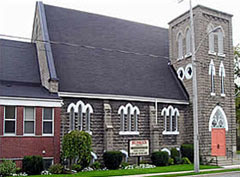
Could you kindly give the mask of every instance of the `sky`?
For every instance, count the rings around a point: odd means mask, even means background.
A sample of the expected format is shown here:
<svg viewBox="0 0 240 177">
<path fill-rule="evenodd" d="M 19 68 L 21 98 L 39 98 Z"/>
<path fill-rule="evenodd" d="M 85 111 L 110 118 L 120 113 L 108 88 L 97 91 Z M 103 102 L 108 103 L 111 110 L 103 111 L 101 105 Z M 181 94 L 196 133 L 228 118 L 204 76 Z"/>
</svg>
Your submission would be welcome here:
<svg viewBox="0 0 240 177">
<path fill-rule="evenodd" d="M 178 0 L 42 0 L 43 3 L 73 9 L 120 18 L 152 25 L 157 26 L 168 28 L 168 22 L 189 9 L 189 0 L 185 0 L 181 3 L 178 3 Z M 0 0 L 0 34 L 31 38 L 32 29 L 36 0 Z M 236 45 L 240 42 L 240 9 L 239 11 L 240 4 L 240 0 L 192 0 L 193 6 L 200 4 L 215 9 L 223 11 L 229 13 L 233 15 L 233 44 Z"/>
</svg>

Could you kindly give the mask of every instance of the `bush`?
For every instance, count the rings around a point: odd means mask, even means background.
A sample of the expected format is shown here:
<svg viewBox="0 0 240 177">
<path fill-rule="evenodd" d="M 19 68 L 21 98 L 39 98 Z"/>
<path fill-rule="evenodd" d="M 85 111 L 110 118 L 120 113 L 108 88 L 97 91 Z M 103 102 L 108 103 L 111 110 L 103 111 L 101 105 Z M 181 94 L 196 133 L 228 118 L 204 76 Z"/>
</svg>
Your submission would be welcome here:
<svg viewBox="0 0 240 177">
<path fill-rule="evenodd" d="M 122 162 L 121 164 L 121 168 L 124 169 L 128 166 L 129 166 L 129 163 L 125 162 Z"/>
<path fill-rule="evenodd" d="M 190 160 L 186 157 L 183 157 L 182 160 L 182 164 L 192 164 Z"/>
<path fill-rule="evenodd" d="M 103 155 L 103 159 L 104 163 L 108 170 L 109 169 L 118 169 L 122 161 L 122 153 L 119 151 L 107 151 L 109 152 L 105 152 Z"/>
<path fill-rule="evenodd" d="M 175 164 L 182 164 L 182 158 L 180 157 L 176 157 L 175 160 L 176 161 Z"/>
<path fill-rule="evenodd" d="M 97 161 L 95 162 L 91 165 L 91 169 L 92 168 L 95 170 L 97 170 L 101 168 L 101 163 Z"/>
<path fill-rule="evenodd" d="M 192 162 L 193 162 L 194 154 L 193 144 L 182 144 L 181 147 L 181 151 L 182 157 L 186 157 Z"/>
<path fill-rule="evenodd" d="M 9 176 L 16 172 L 16 165 L 13 161 L 9 160 L 3 160 L 2 164 L 1 162 L 0 165 L 0 175 L 5 176 Z"/>
<path fill-rule="evenodd" d="M 169 155 L 168 153 L 163 151 L 164 152 L 160 151 L 157 151 L 159 152 L 153 152 L 151 158 L 152 161 L 154 165 L 159 166 L 166 166 L 168 165 Z"/>
<path fill-rule="evenodd" d="M 43 172 L 43 160 L 41 156 L 25 156 L 23 159 L 22 164 L 22 168 L 23 172 L 25 172 L 29 175 L 36 175 L 41 173 L 42 170 Z"/>
<path fill-rule="evenodd" d="M 74 130 L 69 133 L 65 135 L 64 134 L 62 146 L 63 152 L 63 158 L 69 159 L 70 162 L 72 162 L 78 159 L 78 164 L 83 168 L 87 167 L 89 165 L 91 158 L 91 153 L 92 149 L 91 146 L 92 142 L 91 137 L 87 132 Z M 70 163 L 70 167 L 71 169 L 71 165 Z"/>
<path fill-rule="evenodd" d="M 175 164 L 178 164 L 178 158 L 180 158 L 180 154 L 178 150 L 176 148 L 172 148 L 171 151 L 171 157 L 174 161 Z"/>
<path fill-rule="evenodd" d="M 173 158 L 169 158 L 168 163 L 170 165 L 174 165 L 174 159 Z"/>
<path fill-rule="evenodd" d="M 238 137 L 237 138 L 237 150 L 240 151 L 240 136 Z"/>
<path fill-rule="evenodd" d="M 81 165 L 77 164 L 73 164 L 72 166 L 72 170 L 76 170 L 75 171 L 79 172 L 83 169 Z"/>
<path fill-rule="evenodd" d="M 51 165 L 48 170 L 51 174 L 62 174 L 64 169 L 64 167 L 60 164 L 53 164 L 55 165 Z"/>
</svg>

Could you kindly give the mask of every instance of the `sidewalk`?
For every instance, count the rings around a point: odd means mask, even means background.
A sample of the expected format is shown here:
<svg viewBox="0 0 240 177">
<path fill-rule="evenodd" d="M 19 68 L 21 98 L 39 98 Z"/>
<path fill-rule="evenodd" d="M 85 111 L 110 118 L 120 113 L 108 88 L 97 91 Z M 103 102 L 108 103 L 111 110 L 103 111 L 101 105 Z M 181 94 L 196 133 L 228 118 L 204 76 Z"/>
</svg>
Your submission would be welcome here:
<svg viewBox="0 0 240 177">
<path fill-rule="evenodd" d="M 143 174 L 132 175 L 120 176 L 123 177 L 146 177 L 153 176 L 164 175 L 179 174 L 190 173 L 194 171 L 182 171 L 180 172 L 171 172 L 159 173 Z M 230 166 L 223 166 L 223 168 L 212 169 L 208 169 L 200 170 L 200 172 L 213 171 L 225 170 L 229 169 L 233 169 L 240 168 L 240 165 L 232 165 Z"/>
</svg>

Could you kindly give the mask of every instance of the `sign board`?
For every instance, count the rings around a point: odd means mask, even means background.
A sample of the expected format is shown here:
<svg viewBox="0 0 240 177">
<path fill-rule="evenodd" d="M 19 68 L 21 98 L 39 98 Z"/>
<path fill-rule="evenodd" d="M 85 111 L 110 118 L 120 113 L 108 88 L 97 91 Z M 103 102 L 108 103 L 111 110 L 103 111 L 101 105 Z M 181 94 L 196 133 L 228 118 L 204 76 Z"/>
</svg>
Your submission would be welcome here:
<svg viewBox="0 0 240 177">
<path fill-rule="evenodd" d="M 148 156 L 149 154 L 149 140 L 130 140 L 129 143 L 129 156 L 133 157 L 142 156 Z"/>
</svg>

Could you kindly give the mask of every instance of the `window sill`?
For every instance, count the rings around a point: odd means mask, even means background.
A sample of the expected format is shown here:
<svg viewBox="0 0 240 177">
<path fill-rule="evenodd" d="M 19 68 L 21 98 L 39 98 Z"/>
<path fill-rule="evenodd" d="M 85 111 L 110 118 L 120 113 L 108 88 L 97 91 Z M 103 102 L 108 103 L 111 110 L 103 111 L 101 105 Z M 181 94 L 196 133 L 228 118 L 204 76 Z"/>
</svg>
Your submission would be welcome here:
<svg viewBox="0 0 240 177">
<path fill-rule="evenodd" d="M 8 133 L 10 134 L 6 133 L 8 134 L 4 133 L 3 136 L 16 136 L 16 134 L 12 134 Z"/>
<path fill-rule="evenodd" d="M 121 131 L 120 130 L 119 135 L 139 135 L 139 132 L 137 131 Z"/>
<path fill-rule="evenodd" d="M 90 135 L 92 135 L 92 131 L 84 131 Z"/>
<path fill-rule="evenodd" d="M 163 131 L 162 134 L 165 135 L 179 135 L 179 131 L 172 131 L 174 132 L 167 131 Z"/>
<path fill-rule="evenodd" d="M 185 58 L 188 58 L 192 56 L 192 55 L 191 51 L 189 54 L 188 52 L 185 56 Z"/>
<path fill-rule="evenodd" d="M 183 60 L 183 57 L 179 58 L 177 58 L 177 61 L 179 61 Z"/>
<path fill-rule="evenodd" d="M 23 134 L 23 136 L 35 136 L 35 134 Z"/>
<path fill-rule="evenodd" d="M 225 58 L 226 56 L 226 55 L 222 53 L 218 53 L 218 56 L 221 57 Z"/>
<path fill-rule="evenodd" d="M 210 51 L 209 49 L 208 54 L 211 55 L 216 55 L 217 53 L 213 51 Z"/>
<path fill-rule="evenodd" d="M 53 134 L 43 134 L 41 135 L 45 137 L 46 136 L 47 136 L 51 137 L 55 135 Z"/>
<path fill-rule="evenodd" d="M 223 93 L 221 93 L 221 97 L 225 97 L 227 96 Z"/>
<path fill-rule="evenodd" d="M 216 93 L 211 92 L 210 96 L 211 95 L 212 96 L 216 96 Z"/>
</svg>

